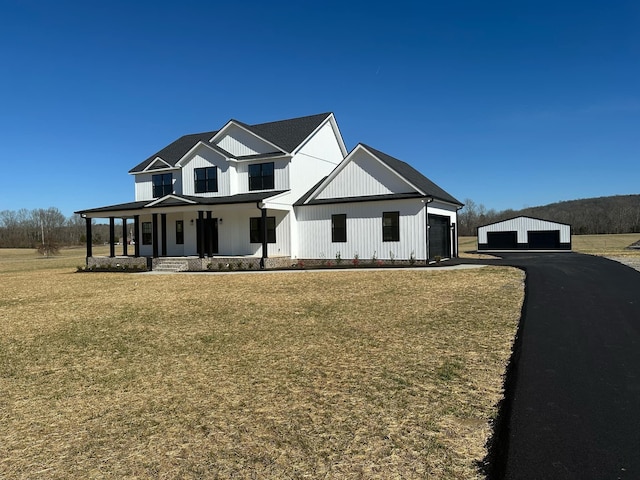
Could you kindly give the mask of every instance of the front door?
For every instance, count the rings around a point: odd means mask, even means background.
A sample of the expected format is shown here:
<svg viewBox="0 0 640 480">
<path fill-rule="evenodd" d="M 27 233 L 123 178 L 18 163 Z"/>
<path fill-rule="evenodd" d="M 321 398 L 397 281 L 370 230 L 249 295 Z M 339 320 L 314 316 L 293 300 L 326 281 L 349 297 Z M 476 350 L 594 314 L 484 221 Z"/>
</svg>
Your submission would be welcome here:
<svg viewBox="0 0 640 480">
<path fill-rule="evenodd" d="M 196 219 L 198 232 L 202 230 L 203 232 L 203 238 L 204 244 L 200 246 L 200 234 L 197 235 L 198 244 L 197 248 L 198 252 L 202 252 L 207 256 L 211 256 L 218 253 L 219 246 L 218 241 L 218 218 L 203 218 L 202 220 Z"/>
</svg>

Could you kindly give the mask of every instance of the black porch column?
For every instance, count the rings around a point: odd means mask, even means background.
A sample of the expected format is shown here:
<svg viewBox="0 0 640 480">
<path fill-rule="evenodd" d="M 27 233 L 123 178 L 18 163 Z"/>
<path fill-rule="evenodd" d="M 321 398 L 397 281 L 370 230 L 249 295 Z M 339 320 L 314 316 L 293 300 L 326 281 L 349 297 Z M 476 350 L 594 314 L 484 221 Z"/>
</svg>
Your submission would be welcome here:
<svg viewBox="0 0 640 480">
<path fill-rule="evenodd" d="M 168 256 L 167 255 L 167 223 L 166 214 L 162 213 L 164 214 L 161 214 L 161 234 L 162 244 L 161 255 L 164 257 Z"/>
<path fill-rule="evenodd" d="M 205 234 L 206 244 L 206 253 L 207 257 L 212 257 L 213 251 L 213 239 L 212 212 L 207 210 L 206 215 L 206 230 Z"/>
<path fill-rule="evenodd" d="M 108 255 L 112 258 L 115 257 L 115 221 L 114 217 L 109 217 L 109 232 L 110 240 L 109 238 L 110 250 L 110 255 Z"/>
<path fill-rule="evenodd" d="M 153 258 L 158 258 L 158 221 L 158 214 L 153 212 L 152 217 L 152 254 Z"/>
<path fill-rule="evenodd" d="M 133 242 L 134 240 L 134 257 L 139 257 L 140 255 L 140 243 L 139 234 L 140 228 L 139 215 L 134 215 L 134 235 L 132 239 Z"/>
<path fill-rule="evenodd" d="M 86 219 L 85 217 L 86 227 L 86 249 L 87 265 L 88 263 L 88 258 L 92 257 L 92 219 L 87 217 Z"/>
<path fill-rule="evenodd" d="M 198 211 L 198 217 L 196 226 L 197 228 L 197 243 L 199 258 L 204 258 L 204 212 L 202 211 Z"/>
<path fill-rule="evenodd" d="M 260 266 L 263 270 L 265 267 L 265 259 L 268 258 L 268 249 L 267 226 L 267 209 L 262 207 L 261 212 L 261 217 L 262 239 L 262 255 L 260 263 Z"/>
<path fill-rule="evenodd" d="M 128 243 L 127 224 L 127 220 L 126 218 L 122 218 L 122 225 L 123 247 L 123 256 L 128 256 Z"/>
</svg>

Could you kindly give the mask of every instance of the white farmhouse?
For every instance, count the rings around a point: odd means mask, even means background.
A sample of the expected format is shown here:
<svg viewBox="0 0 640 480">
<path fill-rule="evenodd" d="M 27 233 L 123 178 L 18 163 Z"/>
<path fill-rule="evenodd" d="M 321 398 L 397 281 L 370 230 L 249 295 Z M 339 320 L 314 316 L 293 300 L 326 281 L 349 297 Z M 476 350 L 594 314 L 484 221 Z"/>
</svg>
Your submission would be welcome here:
<svg viewBox="0 0 640 480">
<path fill-rule="evenodd" d="M 154 268 L 168 258 L 184 260 L 184 268 L 200 270 L 215 259 L 255 259 L 262 268 L 288 264 L 299 259 L 346 258 L 413 259 L 420 262 L 457 255 L 457 213 L 462 204 L 409 165 L 361 143 L 348 154 L 333 113 L 323 114 L 253 125 L 230 119 L 220 130 L 183 136 L 130 170 L 135 180 L 135 202 L 78 211 L 87 220 L 87 264 L 96 264 L 104 260 L 92 256 L 91 227 L 93 218 L 108 218 L 111 232 L 110 257 L 115 257 L 115 220 L 122 219 L 124 232 L 132 231 L 133 246 L 124 241 L 120 264 L 132 259 L 147 259 Z"/>
</svg>

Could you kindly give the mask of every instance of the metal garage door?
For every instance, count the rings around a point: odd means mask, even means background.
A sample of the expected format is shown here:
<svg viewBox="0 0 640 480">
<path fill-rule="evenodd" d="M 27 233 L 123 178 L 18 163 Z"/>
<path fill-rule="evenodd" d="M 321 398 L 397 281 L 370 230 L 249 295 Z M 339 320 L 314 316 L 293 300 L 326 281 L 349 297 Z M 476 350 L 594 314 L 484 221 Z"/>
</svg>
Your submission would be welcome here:
<svg viewBox="0 0 640 480">
<path fill-rule="evenodd" d="M 433 259 L 438 256 L 442 258 L 449 258 L 451 254 L 450 251 L 450 230 L 449 217 L 434 215 L 429 215 L 429 258 Z"/>
<path fill-rule="evenodd" d="M 487 232 L 487 245 L 489 249 L 517 249 L 517 231 L 507 231 L 505 232 Z"/>
<path fill-rule="evenodd" d="M 560 249 L 560 230 L 553 230 L 551 231 L 528 231 L 528 243 L 530 249 Z"/>
</svg>

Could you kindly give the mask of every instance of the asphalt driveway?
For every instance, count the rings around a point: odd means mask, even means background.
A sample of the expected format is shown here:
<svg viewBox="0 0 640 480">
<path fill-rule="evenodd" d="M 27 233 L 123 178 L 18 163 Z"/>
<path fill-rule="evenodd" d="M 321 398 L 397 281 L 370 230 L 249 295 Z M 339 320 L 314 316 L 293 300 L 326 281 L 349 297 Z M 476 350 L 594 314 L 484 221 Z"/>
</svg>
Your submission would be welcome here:
<svg viewBox="0 0 640 480">
<path fill-rule="evenodd" d="M 493 478 L 520 479 L 640 479 L 640 272 L 608 259 L 573 253 L 504 254 L 501 260 L 482 263 L 514 265 L 527 271 L 526 298 L 511 371 L 508 376 L 506 398 L 496 436 L 492 473 Z"/>
</svg>

